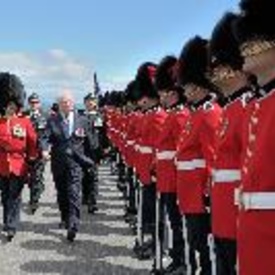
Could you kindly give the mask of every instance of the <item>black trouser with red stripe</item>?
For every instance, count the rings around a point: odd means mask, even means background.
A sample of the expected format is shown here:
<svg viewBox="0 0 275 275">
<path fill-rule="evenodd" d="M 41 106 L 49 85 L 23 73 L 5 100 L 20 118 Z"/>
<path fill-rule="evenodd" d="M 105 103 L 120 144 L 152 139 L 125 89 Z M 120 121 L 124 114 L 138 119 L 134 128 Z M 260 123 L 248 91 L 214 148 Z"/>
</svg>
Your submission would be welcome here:
<svg viewBox="0 0 275 275">
<path fill-rule="evenodd" d="M 161 207 L 160 218 L 162 239 L 162 241 L 164 237 L 163 234 L 163 229 L 165 225 L 164 223 L 165 221 L 165 212 L 164 210 L 166 209 L 169 219 L 171 226 L 171 227 L 173 234 L 173 246 L 170 252 L 170 255 L 174 262 L 178 264 L 185 265 L 184 253 L 185 249 L 185 245 L 183 237 L 183 230 L 182 219 L 177 203 L 177 197 L 176 193 L 161 193 L 160 202 Z"/>
<path fill-rule="evenodd" d="M 215 241 L 216 264 L 217 275 L 236 275 L 236 267 L 237 251 L 236 240 L 215 237 L 214 241 Z"/>
<path fill-rule="evenodd" d="M 187 233 L 187 239 L 189 244 L 190 250 L 190 259 L 189 259 L 191 266 L 192 274 L 196 274 L 197 268 L 195 258 L 195 252 L 197 251 L 199 254 L 200 264 L 201 270 L 200 275 L 212 275 L 212 270 L 210 258 L 210 250 L 208 244 L 208 238 L 210 231 L 210 213 L 200 213 L 198 214 L 185 214 L 186 221 Z"/>
</svg>

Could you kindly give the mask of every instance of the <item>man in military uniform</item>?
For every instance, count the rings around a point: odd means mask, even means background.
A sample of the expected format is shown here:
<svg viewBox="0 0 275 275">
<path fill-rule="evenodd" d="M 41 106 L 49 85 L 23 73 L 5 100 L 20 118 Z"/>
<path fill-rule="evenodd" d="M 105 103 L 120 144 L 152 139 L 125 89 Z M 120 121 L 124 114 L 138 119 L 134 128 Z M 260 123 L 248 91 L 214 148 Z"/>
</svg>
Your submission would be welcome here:
<svg viewBox="0 0 275 275">
<path fill-rule="evenodd" d="M 232 26 L 237 19 L 237 15 L 230 13 L 226 13 L 221 19 L 215 27 L 213 31 L 209 49 L 210 61 L 210 80 L 214 82 L 219 88 L 224 97 L 223 115 L 217 131 L 217 149 L 213 167 L 213 180 L 211 193 L 212 227 L 212 231 L 214 236 L 216 257 L 216 271 L 217 275 L 235 275 L 237 272 L 236 266 L 237 258 L 237 224 L 238 208 L 234 200 L 235 192 L 241 181 L 241 165 L 242 143 L 242 124 L 244 113 L 246 94 L 251 90 L 248 78 L 248 74 L 242 70 L 243 61 L 236 39 L 234 38 Z"/>
<path fill-rule="evenodd" d="M 88 153 L 98 167 L 102 156 L 102 152 L 99 139 L 99 136 L 102 131 L 103 123 L 102 119 L 97 109 L 97 103 L 96 99 L 92 93 L 90 93 L 84 97 L 84 103 L 85 107 L 84 116 L 88 119 L 89 125 L 89 129 L 91 133 L 90 138 L 91 136 L 91 144 L 93 145 L 93 149 Z M 96 199 L 97 193 L 97 181 L 98 173 L 97 169 L 89 172 L 86 170 L 84 170 L 84 174 L 82 182 L 82 193 L 83 195 L 82 200 L 83 204 L 88 204 L 88 213 L 93 213 L 98 210 Z"/>
<path fill-rule="evenodd" d="M 167 116 L 159 134 L 156 158 L 156 167 L 157 191 L 159 195 L 160 205 L 160 241 L 164 242 L 162 228 L 165 222 L 164 212 L 167 211 L 173 234 L 172 240 L 173 240 L 172 249 L 168 252 L 172 259 L 171 263 L 165 270 L 165 274 L 185 274 L 186 266 L 186 262 L 184 257 L 185 245 L 183 238 L 183 228 L 181 215 L 177 204 L 176 181 L 176 172 L 175 157 L 178 140 L 187 120 L 189 113 L 188 109 L 184 105 L 182 90 L 176 84 L 176 79 L 177 59 L 173 56 L 167 56 L 162 59 L 157 68 L 155 84 L 160 98 L 160 103 L 166 111 Z"/>
<path fill-rule="evenodd" d="M 21 115 L 21 109 L 23 106 L 25 98 L 25 94 L 24 87 L 20 79 L 15 75 L 8 73 L 0 73 L 0 158 L 0 176 L 1 196 L 3 207 L 3 230 L 6 234 L 7 240 L 11 241 L 16 233 L 20 217 L 21 194 L 26 178 L 28 172 L 34 161 L 37 156 L 37 138 L 30 119 Z"/>
<path fill-rule="evenodd" d="M 156 155 L 158 138 L 165 119 L 166 115 L 163 109 L 159 107 L 159 98 L 156 90 L 154 86 L 156 68 L 157 68 L 156 64 L 149 62 L 144 62 L 139 68 L 136 77 L 137 92 L 136 96 L 138 106 L 142 109 L 143 115 L 140 124 L 140 133 L 138 142 L 139 160 L 138 176 L 141 184 L 142 204 L 140 209 L 142 214 L 142 227 L 143 233 L 149 233 L 152 237 L 152 243 L 148 245 L 143 245 L 141 252 L 141 258 L 153 255 L 155 251 L 154 241 L 156 238 L 155 229 L 156 213 L 155 209 L 156 197 Z M 157 267 L 154 262 L 153 270 Z"/>
<path fill-rule="evenodd" d="M 208 56 L 207 53 L 208 41 L 198 36 L 196 36 L 187 42 L 183 49 L 179 59 L 178 77 L 180 85 L 184 87 L 184 93 L 190 105 L 191 111 L 178 143 L 176 158 L 177 172 L 178 202 L 181 213 L 185 215 L 187 229 L 188 241 L 191 250 L 190 261 L 193 274 L 197 268 L 194 254 L 196 250 L 199 254 L 200 263 L 202 275 L 211 275 L 210 250 L 208 244 L 208 239 L 210 232 L 209 193 L 211 173 L 215 152 L 215 135 L 220 119 L 221 109 L 213 99 L 212 93 L 215 89 L 206 77 Z"/>
<path fill-rule="evenodd" d="M 29 109 L 25 113 L 31 120 L 38 137 L 38 141 L 37 145 L 40 152 L 40 156 L 36 160 L 34 164 L 34 168 L 31 172 L 29 176 L 30 200 L 30 211 L 34 214 L 38 207 L 39 200 L 44 189 L 44 179 L 45 161 L 42 157 L 41 152 L 41 139 L 45 130 L 46 124 L 46 116 L 42 113 L 40 100 L 38 94 L 33 93 L 29 96 L 28 101 Z"/>
<path fill-rule="evenodd" d="M 273 275 L 275 271 L 275 262 L 273 256 L 275 252 L 275 177 L 274 169 L 275 153 L 275 130 L 274 125 L 275 107 L 275 25 L 271 22 L 274 15 L 273 1 L 261 0 L 242 0 L 241 5 L 242 13 L 236 24 L 236 32 L 244 62 L 243 68 L 246 72 L 251 73 L 256 75 L 261 89 L 256 98 L 248 104 L 245 118 L 245 122 L 243 146 L 243 156 L 241 165 L 242 173 L 242 178 L 239 199 L 238 232 L 238 251 L 239 275 L 256 275 L 260 274 Z"/>
</svg>

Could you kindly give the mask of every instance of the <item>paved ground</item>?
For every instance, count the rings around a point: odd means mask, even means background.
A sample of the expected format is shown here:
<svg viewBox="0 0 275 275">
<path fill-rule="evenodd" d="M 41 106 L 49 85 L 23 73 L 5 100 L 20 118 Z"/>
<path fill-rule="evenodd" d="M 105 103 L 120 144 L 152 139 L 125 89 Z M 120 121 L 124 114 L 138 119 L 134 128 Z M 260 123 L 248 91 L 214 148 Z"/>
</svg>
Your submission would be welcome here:
<svg viewBox="0 0 275 275">
<path fill-rule="evenodd" d="M 134 237 L 131 233 L 126 223 L 124 223 L 122 218 L 123 210 L 123 203 L 116 188 L 115 176 L 111 176 L 108 167 L 101 167 L 100 172 L 99 195 L 99 205 L 100 211 L 95 215 L 88 215 L 86 209 L 83 209 L 81 230 L 73 244 L 68 243 L 66 239 L 66 231 L 58 229 L 59 216 L 55 200 L 55 192 L 49 171 L 46 171 L 46 181 L 47 185 L 46 190 L 43 195 L 41 207 L 34 216 L 29 214 L 27 206 L 28 188 L 24 190 L 21 228 L 12 243 L 6 243 L 2 235 L 0 237 L 0 275 L 35 274 L 45 274 L 54 275 L 58 274 L 67 275 L 84 275 L 88 274 L 93 275 L 129 275 L 127 274 L 140 275 L 147 274 L 151 265 L 150 261 L 141 262 L 135 259 L 131 250 L 134 241 Z M 0 206 L 0 225 L 2 228 L 2 209 Z"/>
</svg>

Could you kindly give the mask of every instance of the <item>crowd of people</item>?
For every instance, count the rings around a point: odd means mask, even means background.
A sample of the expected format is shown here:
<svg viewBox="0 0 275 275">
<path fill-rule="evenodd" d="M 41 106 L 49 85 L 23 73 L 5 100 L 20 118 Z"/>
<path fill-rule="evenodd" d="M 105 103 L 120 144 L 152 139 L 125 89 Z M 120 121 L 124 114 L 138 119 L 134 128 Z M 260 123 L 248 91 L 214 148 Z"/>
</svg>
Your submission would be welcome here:
<svg viewBox="0 0 275 275">
<path fill-rule="evenodd" d="M 270 0 L 240 0 L 240 13 L 226 12 L 215 26 L 209 40 L 196 35 L 185 43 L 179 56 L 166 55 L 158 64 L 148 61 L 141 64 L 134 78 L 124 91 L 107 93 L 98 99 L 102 117 L 98 115 L 94 97 L 90 94 L 83 99 L 87 110 L 80 112 L 75 110 L 73 96 L 67 91 L 60 96 L 50 115 L 46 117 L 39 113 L 39 97 L 33 93 L 28 100 L 31 110 L 23 112 L 25 92 L 19 77 L 9 73 L 0 73 L 0 175 L 4 229 L 10 242 L 15 235 L 19 219 L 21 190 L 26 182 L 30 185 L 30 211 L 35 214 L 43 188 L 43 173 L 46 161 L 50 160 L 61 218 L 60 226 L 67 230 L 67 240 L 74 241 L 80 225 L 81 187 L 83 191 L 82 203 L 87 204 L 89 213 L 97 212 L 96 195 L 97 167 L 104 153 L 112 156 L 112 171 L 119 173 L 117 186 L 125 200 L 125 220 L 137 236 L 133 250 L 139 260 L 153 258 L 152 274 L 170 274 L 233 275 L 275 275 L 274 251 L 275 225 L 275 173 L 272 166 L 275 156 L 274 130 L 273 123 L 275 80 L 275 28 L 271 21 L 273 9 Z M 169 221 L 172 239 L 169 249 L 170 265 L 164 266 L 166 216 Z"/>
<path fill-rule="evenodd" d="M 97 189 L 97 167 L 101 161 L 104 144 L 103 124 L 101 116 L 97 109 L 97 100 L 91 92 L 84 99 L 85 110 L 77 110 L 74 106 L 74 99 L 71 92 L 67 90 L 62 92 L 48 114 L 42 110 L 39 95 L 33 92 L 28 98 L 28 109 L 24 108 L 25 93 L 23 84 L 18 77 L 10 73 L 0 73 L 1 106 L 0 131 L 0 151 L 1 157 L 0 182 L 3 210 L 3 231 L 6 235 L 8 241 L 12 241 L 17 231 L 20 215 L 21 195 L 24 185 L 28 185 L 30 191 L 29 204 L 30 213 L 34 215 L 38 208 L 41 196 L 45 188 L 44 181 L 44 173 L 46 162 L 50 160 L 53 177 L 57 194 L 57 203 L 61 214 L 60 227 L 67 230 L 67 239 L 73 242 L 79 228 L 80 210 L 81 204 L 87 205 L 89 213 L 93 214 L 98 210 L 96 201 Z"/>
</svg>

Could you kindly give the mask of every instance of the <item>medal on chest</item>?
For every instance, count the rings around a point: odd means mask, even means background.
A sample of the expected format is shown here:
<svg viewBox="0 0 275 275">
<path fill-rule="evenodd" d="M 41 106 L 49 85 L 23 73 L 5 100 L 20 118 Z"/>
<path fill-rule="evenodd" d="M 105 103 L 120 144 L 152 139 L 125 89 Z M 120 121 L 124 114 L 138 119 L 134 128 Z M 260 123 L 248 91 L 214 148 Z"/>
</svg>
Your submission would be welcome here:
<svg viewBox="0 0 275 275">
<path fill-rule="evenodd" d="M 84 128 L 77 128 L 75 131 L 75 136 L 77 137 L 81 137 L 81 138 L 85 137 L 85 132 Z"/>
<path fill-rule="evenodd" d="M 26 129 L 21 126 L 20 124 L 17 124 L 13 126 L 12 129 L 12 134 L 13 136 L 18 138 L 22 138 L 26 137 Z"/>
</svg>

